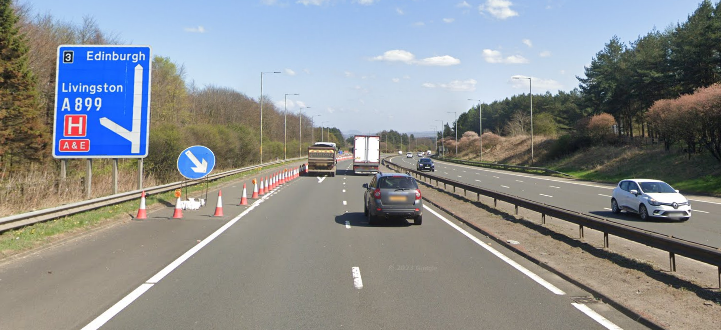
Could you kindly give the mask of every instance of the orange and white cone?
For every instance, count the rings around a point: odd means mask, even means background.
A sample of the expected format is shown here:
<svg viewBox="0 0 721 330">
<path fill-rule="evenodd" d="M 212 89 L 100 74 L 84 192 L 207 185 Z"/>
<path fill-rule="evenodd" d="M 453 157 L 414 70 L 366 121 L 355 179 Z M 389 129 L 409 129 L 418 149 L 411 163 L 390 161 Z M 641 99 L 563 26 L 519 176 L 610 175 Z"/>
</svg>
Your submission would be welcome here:
<svg viewBox="0 0 721 330">
<path fill-rule="evenodd" d="M 270 193 L 271 189 L 270 182 L 270 180 L 268 176 L 266 176 L 265 181 L 266 189 L 266 193 Z"/>
<path fill-rule="evenodd" d="M 259 191 L 260 196 L 263 196 L 265 194 L 264 181 L 264 180 L 261 176 L 260 183 L 260 193 Z"/>
<path fill-rule="evenodd" d="M 246 185 L 244 182 L 243 189 L 241 200 L 239 205 L 246 205 L 248 204 L 247 197 L 246 189 Z"/>
<path fill-rule="evenodd" d="M 143 191 L 141 195 L 140 207 L 139 208 L 136 217 L 136 219 L 147 219 L 146 202 L 145 195 L 145 191 Z"/>
<path fill-rule="evenodd" d="M 219 190 L 219 191 L 216 208 L 215 211 L 214 216 L 218 217 L 222 217 L 223 216 L 222 201 L 222 190 Z"/>
<path fill-rule="evenodd" d="M 181 199 L 179 196 L 177 199 L 175 208 L 173 216 L 174 219 L 179 219 L 183 217 L 181 206 Z"/>
<path fill-rule="evenodd" d="M 253 179 L 252 184 L 253 182 L 254 186 L 253 192 L 251 198 L 256 199 L 260 198 L 259 197 L 258 184 L 256 179 Z"/>
</svg>

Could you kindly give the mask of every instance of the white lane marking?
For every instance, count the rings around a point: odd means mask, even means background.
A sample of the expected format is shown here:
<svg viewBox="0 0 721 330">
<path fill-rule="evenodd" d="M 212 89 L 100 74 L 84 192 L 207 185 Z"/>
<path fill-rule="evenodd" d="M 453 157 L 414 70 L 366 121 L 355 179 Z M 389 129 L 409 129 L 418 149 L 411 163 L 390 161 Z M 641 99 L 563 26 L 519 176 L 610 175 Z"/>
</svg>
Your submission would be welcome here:
<svg viewBox="0 0 721 330">
<path fill-rule="evenodd" d="M 348 230 L 349 228 L 350 230 L 351 226 L 349 221 L 345 221 L 345 225 Z"/>
<path fill-rule="evenodd" d="M 501 185 L 501 187 L 509 189 L 510 187 L 509 186 Z"/>
<path fill-rule="evenodd" d="M 347 201 L 343 201 L 343 205 L 347 205 Z"/>
<path fill-rule="evenodd" d="M 344 189 L 341 191 L 345 193 L 347 191 Z"/>
<path fill-rule="evenodd" d="M 274 194 L 272 193 L 264 196 L 257 200 L 243 212 L 231 220 L 169 264 L 133 291 L 100 315 L 83 328 L 83 330 L 97 329 L 101 327 L 116 315 L 133 302 L 153 286 L 162 280 L 166 276 L 191 257 L 201 249 L 212 241 L 255 208 Z"/>
<path fill-rule="evenodd" d="M 474 181 L 481 182 L 483 181 L 477 179 Z"/>
<path fill-rule="evenodd" d="M 320 183 L 326 179 L 325 175 L 324 177 L 320 178 L 322 177 L 317 177 L 318 181 L 318 183 Z"/>
<path fill-rule="evenodd" d="M 597 194 L 600 196 L 604 197 L 611 198 L 612 196 L 601 194 Z"/>
<path fill-rule="evenodd" d="M 622 328 L 616 325 L 593 310 L 584 304 L 572 303 L 572 305 L 585 314 L 603 326 L 607 329 L 612 330 L 623 330 Z"/>
<path fill-rule="evenodd" d="M 477 244 L 493 254 L 497 257 L 513 267 L 555 294 L 560 295 L 565 295 L 565 292 L 555 286 L 529 270 L 506 256 L 458 226 L 424 204 L 424 209 L 435 215 L 456 230 L 473 241 Z"/>
<path fill-rule="evenodd" d="M 446 172 L 444 172 L 444 174 L 449 174 Z"/>
<path fill-rule="evenodd" d="M 352 274 L 353 278 L 354 286 L 356 289 L 361 289 L 363 288 L 363 284 L 360 272 L 359 267 L 352 267 Z"/>
<path fill-rule="evenodd" d="M 552 198 L 553 198 L 553 196 L 544 194 L 538 194 L 541 196 Z"/>
<path fill-rule="evenodd" d="M 462 176 L 459 176 L 457 177 L 462 178 Z"/>
<path fill-rule="evenodd" d="M 699 210 L 695 210 L 695 209 L 691 211 L 696 212 L 698 212 L 708 214 L 711 212 L 709 212 Z"/>
<path fill-rule="evenodd" d="M 560 187 L 556 186 L 550 186 L 548 187 L 553 188 L 560 189 Z"/>
<path fill-rule="evenodd" d="M 347 184 L 345 183 L 347 182 L 343 182 L 343 185 Z"/>
<path fill-rule="evenodd" d="M 514 180 L 517 182 L 523 183 L 525 181 L 519 180 Z"/>
<path fill-rule="evenodd" d="M 496 176 L 493 176 L 494 178 L 499 179 L 501 177 Z"/>
</svg>

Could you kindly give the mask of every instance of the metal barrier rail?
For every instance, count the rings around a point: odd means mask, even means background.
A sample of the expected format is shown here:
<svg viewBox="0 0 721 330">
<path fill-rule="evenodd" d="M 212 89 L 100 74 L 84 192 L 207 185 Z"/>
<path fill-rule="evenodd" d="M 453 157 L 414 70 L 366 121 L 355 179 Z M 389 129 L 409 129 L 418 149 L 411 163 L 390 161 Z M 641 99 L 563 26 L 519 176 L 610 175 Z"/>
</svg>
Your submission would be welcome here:
<svg viewBox="0 0 721 330">
<path fill-rule="evenodd" d="M 208 180 L 215 180 L 240 173 L 257 169 L 261 169 L 268 166 L 305 159 L 305 157 L 289 159 L 286 161 L 278 161 L 231 170 L 225 172 L 209 175 L 205 178 L 197 180 L 181 181 L 153 187 L 116 194 L 45 209 L 0 218 L 0 232 L 18 228 L 34 224 L 88 211 L 103 207 L 137 199 L 143 190 L 148 194 L 155 194 L 167 192 L 186 186 L 200 184 Z"/>
<path fill-rule="evenodd" d="M 384 163 L 390 168 L 412 174 L 417 178 L 422 178 L 430 184 L 434 181 L 436 186 L 443 182 L 445 189 L 450 184 L 453 188 L 454 193 L 457 188 L 464 190 L 464 195 L 468 192 L 477 193 L 477 200 L 482 195 L 494 198 L 494 208 L 499 200 L 514 205 L 516 214 L 518 214 L 518 208 L 522 207 L 540 213 L 542 217 L 542 224 L 545 224 L 546 215 L 579 225 L 579 236 L 583 239 L 583 231 L 585 227 L 599 231 L 604 234 L 604 248 L 609 248 L 609 234 L 665 251 L 669 253 L 669 267 L 671 271 L 676 271 L 675 254 L 679 255 L 717 267 L 719 284 L 721 289 L 721 251 L 717 248 L 638 228 L 577 212 L 568 210 L 503 193 L 482 188 L 450 179 L 438 177 L 430 174 L 411 169 L 405 168 L 384 158 Z"/>
<path fill-rule="evenodd" d="M 546 175 L 557 175 L 567 177 L 572 177 L 568 174 L 552 170 L 545 168 L 513 165 L 501 164 L 485 162 L 480 162 L 463 160 L 449 159 L 436 157 L 436 159 L 443 161 L 448 162 L 472 166 L 506 170 L 521 172 L 532 173 L 540 173 Z"/>
</svg>

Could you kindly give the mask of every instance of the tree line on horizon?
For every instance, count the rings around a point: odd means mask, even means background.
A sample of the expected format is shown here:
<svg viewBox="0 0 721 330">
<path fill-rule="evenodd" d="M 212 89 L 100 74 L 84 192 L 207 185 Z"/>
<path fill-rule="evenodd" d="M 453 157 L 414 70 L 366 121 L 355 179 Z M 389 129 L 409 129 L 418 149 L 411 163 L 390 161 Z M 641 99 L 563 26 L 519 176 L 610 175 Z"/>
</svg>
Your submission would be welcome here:
<svg viewBox="0 0 721 330">
<path fill-rule="evenodd" d="M 22 171 L 31 166 L 55 168 L 59 162 L 52 160 L 52 129 L 54 121 L 57 55 L 57 46 L 64 44 L 105 45 L 119 45 L 124 43 L 118 36 L 103 32 L 93 18 L 85 16 L 80 26 L 60 21 L 50 15 L 32 15 L 30 6 L 17 4 L 12 0 L 0 0 L 0 178 L 14 172 Z M 184 66 L 174 63 L 170 58 L 154 55 L 152 60 L 149 153 L 144 162 L 145 173 L 165 179 L 177 176 L 176 160 L 182 150 L 191 145 L 205 145 L 219 155 L 216 167 L 221 168 L 236 168 L 258 163 L 260 159 L 259 125 L 260 121 L 260 98 L 254 98 L 230 88 L 211 85 L 200 87 L 187 78 Z M 277 109 L 267 96 L 263 94 L 263 161 L 295 157 L 306 154 L 308 145 L 320 140 L 321 127 L 312 128 L 310 118 L 303 114 L 287 113 L 287 150 L 283 147 L 286 133 L 283 109 Z M 330 127 L 329 135 L 324 134 L 323 138 L 342 145 L 344 140 L 339 129 Z"/>
</svg>

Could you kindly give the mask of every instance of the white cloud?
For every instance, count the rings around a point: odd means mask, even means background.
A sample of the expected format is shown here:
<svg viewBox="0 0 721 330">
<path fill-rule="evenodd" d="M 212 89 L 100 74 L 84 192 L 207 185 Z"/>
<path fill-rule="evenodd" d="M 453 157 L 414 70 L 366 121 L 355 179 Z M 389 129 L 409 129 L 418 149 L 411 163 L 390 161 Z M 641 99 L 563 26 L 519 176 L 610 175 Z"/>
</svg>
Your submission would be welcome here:
<svg viewBox="0 0 721 330">
<path fill-rule="evenodd" d="M 410 76 L 409 75 L 405 75 L 404 74 L 403 79 L 410 79 Z"/>
<path fill-rule="evenodd" d="M 203 26 L 199 26 L 197 27 L 186 28 L 184 29 L 186 32 L 197 33 L 205 33 L 206 31 L 204 27 Z"/>
<path fill-rule="evenodd" d="M 401 80 L 398 78 L 392 78 L 392 80 L 391 78 L 392 82 L 397 83 Z"/>
<path fill-rule="evenodd" d="M 350 78 L 355 77 L 354 73 L 353 73 L 349 71 L 345 71 L 344 74 L 345 77 Z"/>
<path fill-rule="evenodd" d="M 277 1 L 277 0 L 261 0 L 261 3 L 265 5 L 273 5 L 278 2 Z"/>
<path fill-rule="evenodd" d="M 460 64 L 460 60 L 450 56 L 447 55 L 443 56 L 439 56 L 427 58 L 415 62 L 420 65 L 435 66 L 448 66 Z"/>
<path fill-rule="evenodd" d="M 486 62 L 491 63 L 516 64 L 528 63 L 528 60 L 522 56 L 518 55 L 514 55 L 510 56 L 504 58 L 500 51 L 497 51 L 488 49 L 484 49 L 482 53 L 482 57 L 484 58 Z"/>
<path fill-rule="evenodd" d="M 361 5 L 371 5 L 373 4 L 375 0 L 354 0 L 353 2 L 357 3 Z"/>
<path fill-rule="evenodd" d="M 566 71 L 564 70 L 560 70 L 560 74 L 565 75 L 566 73 Z"/>
<path fill-rule="evenodd" d="M 559 90 L 563 89 L 563 85 L 555 80 L 549 79 L 544 79 L 533 77 L 531 77 L 532 81 L 532 85 L 533 93 L 536 94 L 541 93 L 538 91 L 544 91 Z M 511 83 L 513 88 L 520 89 L 528 89 L 529 87 L 528 79 L 515 79 L 511 78 Z M 512 77 L 520 77 L 527 78 L 526 76 L 517 75 Z"/>
<path fill-rule="evenodd" d="M 533 47 L 532 43 L 530 39 L 523 39 L 522 42 L 523 43 L 529 47 Z"/>
<path fill-rule="evenodd" d="M 310 5 L 314 5 L 319 6 L 330 1 L 331 0 L 298 0 L 296 3 L 302 4 L 306 6 Z"/>
<path fill-rule="evenodd" d="M 479 12 L 482 13 L 486 11 L 496 18 L 501 19 L 506 19 L 514 16 L 518 16 L 518 13 L 510 8 L 514 4 L 507 0 L 487 0 L 485 4 L 478 7 Z"/>
<path fill-rule="evenodd" d="M 303 71 L 307 74 L 311 74 L 311 73 L 310 69 L 304 69 Z"/>
<path fill-rule="evenodd" d="M 470 8 L 471 6 L 468 2 L 464 1 L 461 2 L 456 5 L 456 7 L 461 8 Z"/>
<path fill-rule="evenodd" d="M 421 27 L 425 26 L 425 23 L 421 21 L 422 22 L 416 22 L 412 24 L 412 26 L 417 27 Z"/>
<path fill-rule="evenodd" d="M 476 90 L 475 86 L 478 82 L 474 79 L 469 79 L 464 81 L 458 80 L 454 80 L 447 84 L 423 83 L 422 86 L 428 88 L 440 88 L 445 89 L 449 91 L 474 91 Z"/>
<path fill-rule="evenodd" d="M 291 69 L 285 69 L 285 73 L 290 76 L 295 76 L 296 74 L 296 72 Z"/>
<path fill-rule="evenodd" d="M 396 12 L 400 15 L 404 15 L 404 11 L 400 8 L 396 8 Z"/>
<path fill-rule="evenodd" d="M 443 18 L 443 21 L 446 23 L 450 23 L 454 22 L 455 19 L 453 18 Z"/>
<path fill-rule="evenodd" d="M 541 57 L 550 57 L 552 55 L 550 51 L 543 51 L 538 55 Z"/>
<path fill-rule="evenodd" d="M 431 66 L 448 66 L 460 64 L 460 60 L 448 55 L 431 57 L 419 60 L 415 60 L 415 55 L 405 50 L 390 50 L 392 51 L 387 51 L 382 55 L 374 57 L 370 60 L 376 61 L 397 62 L 402 62 L 408 64 Z"/>
</svg>

